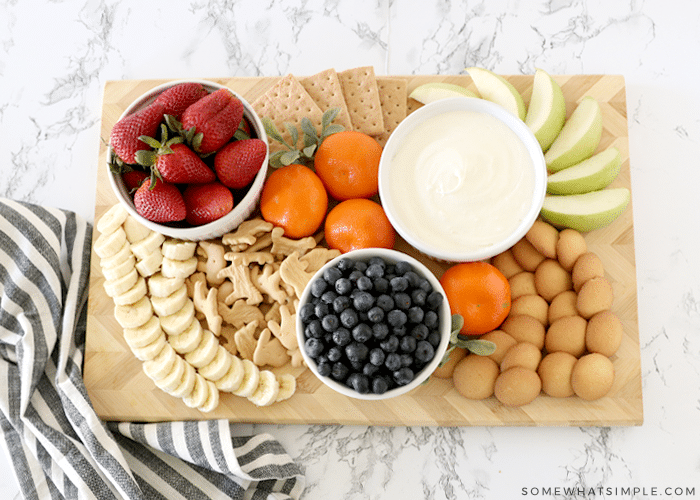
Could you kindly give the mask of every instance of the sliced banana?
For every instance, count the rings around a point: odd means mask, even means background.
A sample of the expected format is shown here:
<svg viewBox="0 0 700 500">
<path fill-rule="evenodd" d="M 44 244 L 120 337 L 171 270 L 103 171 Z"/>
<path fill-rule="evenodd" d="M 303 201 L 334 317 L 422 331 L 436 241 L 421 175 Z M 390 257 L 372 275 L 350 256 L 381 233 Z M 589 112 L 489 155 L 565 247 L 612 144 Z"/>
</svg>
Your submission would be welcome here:
<svg viewBox="0 0 700 500">
<path fill-rule="evenodd" d="M 124 207 L 124 206 L 118 203 L 114 205 L 101 216 L 96 225 L 98 231 L 103 234 L 111 234 L 118 228 L 122 226 L 128 215 L 128 213 Z"/>
<path fill-rule="evenodd" d="M 206 381 L 208 396 L 203 404 L 196 408 L 200 411 L 206 413 L 213 411 L 217 407 L 219 403 L 219 391 L 213 382 L 209 381 Z"/>
<path fill-rule="evenodd" d="M 185 284 L 185 278 L 169 278 L 164 276 L 159 272 L 158 272 L 151 276 L 150 276 L 148 281 L 149 291 L 152 297 L 165 297 L 171 294 L 180 288 Z"/>
<path fill-rule="evenodd" d="M 273 372 L 269 370 L 261 370 L 260 374 L 258 386 L 251 396 L 246 398 L 257 406 L 268 406 L 276 401 L 279 393 L 279 384 L 277 378 Z"/>
<path fill-rule="evenodd" d="M 140 241 L 131 244 L 131 252 L 140 260 L 145 258 L 155 250 L 159 248 L 165 239 L 165 236 L 159 233 L 153 231 Z"/>
<path fill-rule="evenodd" d="M 123 228 L 125 231 L 127 240 L 131 243 L 136 243 L 142 240 L 154 232 L 142 224 L 136 219 L 130 215 L 126 219 L 123 224 Z"/>
<path fill-rule="evenodd" d="M 196 257 L 192 257 L 186 260 L 175 260 L 164 257 L 161 266 L 161 272 L 164 276 L 172 278 L 187 278 L 195 272 L 197 268 L 198 260 Z"/>
<path fill-rule="evenodd" d="M 176 360 L 178 356 L 172 347 L 166 342 L 162 349 L 154 358 L 143 363 L 143 370 L 149 378 L 155 381 L 161 380 L 171 372 Z"/>
<path fill-rule="evenodd" d="M 283 401 L 290 398 L 294 394 L 296 390 L 296 379 L 292 374 L 286 373 L 278 376 L 279 390 L 276 401 L 277 402 Z"/>
<path fill-rule="evenodd" d="M 177 352 L 184 355 L 193 351 L 200 345 L 203 335 L 204 330 L 199 321 L 195 318 L 193 318 L 190 325 L 179 335 L 172 335 L 168 337 L 168 341 L 175 350 Z"/>
<path fill-rule="evenodd" d="M 218 389 L 224 392 L 229 392 L 231 393 L 240 387 L 245 374 L 244 366 L 242 360 L 237 356 L 231 355 L 231 364 L 226 374 L 215 382 Z"/>
<path fill-rule="evenodd" d="M 213 360 L 203 367 L 199 368 L 198 372 L 208 380 L 215 382 L 222 378 L 228 371 L 231 365 L 233 356 L 222 346 L 218 345 L 216 354 Z"/>
<path fill-rule="evenodd" d="M 195 309 L 192 300 L 187 300 L 183 308 L 171 315 L 160 317 L 161 326 L 168 335 L 178 335 L 185 331 L 186 328 L 190 326 L 191 322 L 195 317 Z"/>
<path fill-rule="evenodd" d="M 101 258 L 107 258 L 116 254 L 122 247 L 126 241 L 126 235 L 124 230 L 120 227 L 114 232 L 100 235 L 95 242 L 94 247 L 96 254 Z"/>
<path fill-rule="evenodd" d="M 183 398 L 184 403 L 191 408 L 196 408 L 202 406 L 206 401 L 209 395 L 208 385 L 206 380 L 200 375 L 196 373 L 194 387 L 191 393 Z"/>
<path fill-rule="evenodd" d="M 196 370 L 190 365 L 183 360 L 182 361 L 184 368 L 184 372 L 179 385 L 175 388 L 167 393 L 175 397 L 183 398 L 192 393 L 196 379 Z"/>
<path fill-rule="evenodd" d="M 132 352 L 135 356 L 138 359 L 145 362 L 146 361 L 154 359 L 160 352 L 167 343 L 164 335 L 161 335 L 153 342 L 145 346 L 136 348 L 131 348 Z"/>
<path fill-rule="evenodd" d="M 242 360 L 244 371 L 243 378 L 239 387 L 235 390 L 231 391 L 234 395 L 247 398 L 253 394 L 257 389 L 260 378 L 260 371 L 256 365 L 251 361 L 247 359 Z"/>
<path fill-rule="evenodd" d="M 200 343 L 197 348 L 185 355 L 185 360 L 197 369 L 205 366 L 211 362 L 215 357 L 217 353 L 217 350 L 220 345 L 217 339 L 210 330 L 203 329 L 203 335 Z"/>
<path fill-rule="evenodd" d="M 128 241 L 125 241 L 124 243 L 117 253 L 109 257 L 105 258 L 101 258 L 100 265 L 103 270 L 111 268 L 116 266 L 129 259 L 134 257 L 130 249 L 130 245 Z"/>
<path fill-rule="evenodd" d="M 166 297 L 151 296 L 151 301 L 155 312 L 159 317 L 168 316 L 175 313 L 185 306 L 185 302 L 189 299 L 187 287 L 184 284 L 181 288 Z"/>
<path fill-rule="evenodd" d="M 124 305 L 133 304 L 142 298 L 147 295 L 147 287 L 144 277 L 139 276 L 135 284 L 130 289 L 123 293 L 112 297 L 115 305 Z"/>
<path fill-rule="evenodd" d="M 133 304 L 115 306 L 114 310 L 114 314 L 117 321 L 123 328 L 135 328 L 145 324 L 153 315 L 153 311 L 150 299 L 146 296 L 145 296 Z"/>
<path fill-rule="evenodd" d="M 129 254 L 128 258 L 121 262 L 116 264 L 111 267 L 102 267 L 102 273 L 107 281 L 115 281 L 123 277 L 127 274 L 131 272 L 135 267 L 136 261 L 133 255 Z"/>
<path fill-rule="evenodd" d="M 165 392 L 170 394 L 182 383 L 185 372 L 186 366 L 190 366 L 180 357 L 177 355 L 169 373 L 159 380 L 155 380 L 155 385 Z"/>
<path fill-rule="evenodd" d="M 161 248 L 163 256 L 169 259 L 182 261 L 187 260 L 194 256 L 197 245 L 197 243 L 192 241 L 187 241 L 170 238 L 168 238 L 163 243 Z"/>
<path fill-rule="evenodd" d="M 147 277 L 151 276 L 160 270 L 160 268 L 163 258 L 162 254 L 159 248 L 157 248 L 145 257 L 139 260 L 135 265 L 136 269 L 142 276 Z"/>
<path fill-rule="evenodd" d="M 138 274 L 134 268 L 119 279 L 113 280 L 106 280 L 103 284 L 104 289 L 106 294 L 111 297 L 122 294 L 135 285 L 138 279 Z"/>
<path fill-rule="evenodd" d="M 155 316 L 153 316 L 144 324 L 135 328 L 124 328 L 124 339 L 131 349 L 138 348 L 146 346 L 156 341 L 160 336 L 165 340 L 165 334 L 161 328 L 159 319 Z"/>
</svg>

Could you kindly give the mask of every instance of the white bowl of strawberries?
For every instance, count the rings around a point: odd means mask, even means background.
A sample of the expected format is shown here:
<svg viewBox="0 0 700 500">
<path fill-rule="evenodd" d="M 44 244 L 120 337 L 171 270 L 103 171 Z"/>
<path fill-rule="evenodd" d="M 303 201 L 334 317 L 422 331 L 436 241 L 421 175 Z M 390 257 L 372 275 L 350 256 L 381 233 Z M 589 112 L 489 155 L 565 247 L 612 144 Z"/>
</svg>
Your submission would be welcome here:
<svg viewBox="0 0 700 500">
<path fill-rule="evenodd" d="M 262 122 L 248 102 L 226 86 L 205 80 L 178 80 L 155 87 L 137 99 L 126 109 L 112 129 L 107 160 L 113 192 L 130 214 L 146 227 L 170 237 L 194 241 L 216 238 L 233 230 L 253 213 L 257 205 L 267 173 L 269 150 L 267 138 Z"/>
</svg>

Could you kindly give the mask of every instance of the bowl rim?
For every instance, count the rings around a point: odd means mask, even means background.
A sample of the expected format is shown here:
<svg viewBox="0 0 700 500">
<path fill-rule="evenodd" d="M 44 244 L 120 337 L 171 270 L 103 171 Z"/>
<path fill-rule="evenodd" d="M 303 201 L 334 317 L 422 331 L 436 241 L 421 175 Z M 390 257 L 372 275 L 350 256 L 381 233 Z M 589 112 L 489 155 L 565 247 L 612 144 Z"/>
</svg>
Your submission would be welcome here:
<svg viewBox="0 0 700 500">
<path fill-rule="evenodd" d="M 111 149 L 108 144 L 106 155 L 106 166 L 108 170 L 108 176 L 112 190 L 118 200 L 125 208 L 130 215 L 147 228 L 170 237 L 183 240 L 198 241 L 220 237 L 224 234 L 233 230 L 250 216 L 256 208 L 269 167 L 269 144 L 263 123 L 249 102 L 235 91 L 223 84 L 203 79 L 179 79 L 162 83 L 148 90 L 135 99 L 122 113 L 117 121 L 139 110 L 152 103 L 160 93 L 176 85 L 184 83 L 200 83 L 210 92 L 224 88 L 228 90 L 244 104 L 244 117 L 249 119 L 259 139 L 263 140 L 266 146 L 266 154 L 261 167 L 242 199 L 237 202 L 230 213 L 221 218 L 201 226 L 185 227 L 172 227 L 147 220 L 136 211 L 131 198 L 128 194 L 119 174 L 113 173 L 109 168 Z"/>
<path fill-rule="evenodd" d="M 415 110 L 398 125 L 385 144 L 379 164 L 379 196 L 388 218 L 396 230 L 406 242 L 427 256 L 447 262 L 467 262 L 487 259 L 508 249 L 523 237 L 532 226 L 539 215 L 545 198 L 547 173 L 545 159 L 540 145 L 532 132 L 523 121 L 501 106 L 481 98 L 459 97 L 451 97 L 429 103 Z M 531 206 L 516 230 L 506 238 L 487 247 L 465 252 L 449 251 L 431 246 L 428 242 L 417 239 L 403 224 L 399 216 L 395 214 L 389 187 L 388 173 L 391 166 L 391 162 L 406 136 L 425 119 L 452 111 L 472 111 L 489 114 L 508 126 L 524 144 L 532 161 L 535 177 L 535 184 Z"/>
<path fill-rule="evenodd" d="M 435 274 L 417 259 L 399 250 L 379 248 L 366 248 L 349 251 L 334 258 L 317 270 L 307 284 L 298 302 L 299 308 L 308 301 L 311 289 L 310 284 L 321 276 L 325 270 L 335 265 L 340 260 L 344 258 L 367 261 L 372 257 L 379 256 L 391 262 L 397 262 L 401 260 L 409 262 L 419 274 L 427 278 L 435 290 L 439 291 L 444 296 L 440 309 L 440 321 L 439 330 L 441 334 L 441 340 L 439 345 L 435 350 L 435 355 L 432 361 L 419 372 L 411 383 L 390 390 L 383 394 L 361 394 L 348 387 L 318 373 L 316 363 L 306 354 L 304 346 L 305 341 L 301 317 L 297 313 L 295 321 L 297 338 L 302 356 L 306 365 L 319 380 L 328 387 L 336 392 L 349 397 L 362 400 L 386 400 L 406 394 L 422 384 L 429 378 L 441 362 L 449 346 L 451 330 L 451 310 L 444 290 Z"/>
</svg>

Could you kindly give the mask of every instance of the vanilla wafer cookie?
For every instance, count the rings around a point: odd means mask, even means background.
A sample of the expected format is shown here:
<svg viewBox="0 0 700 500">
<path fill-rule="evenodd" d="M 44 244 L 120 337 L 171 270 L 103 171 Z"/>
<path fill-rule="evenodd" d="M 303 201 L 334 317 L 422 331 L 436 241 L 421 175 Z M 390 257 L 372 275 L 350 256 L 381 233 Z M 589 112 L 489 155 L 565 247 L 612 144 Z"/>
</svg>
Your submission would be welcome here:
<svg viewBox="0 0 700 500">
<path fill-rule="evenodd" d="M 279 393 L 279 383 L 274 373 L 269 370 L 262 370 L 260 373 L 258 385 L 253 393 L 246 398 L 258 407 L 268 406 L 276 401 Z"/>
<path fill-rule="evenodd" d="M 110 234 L 116 231 L 117 228 L 120 228 L 128 216 L 128 212 L 119 202 L 108 209 L 98 220 L 96 226 L 97 230 L 102 234 Z"/>
</svg>

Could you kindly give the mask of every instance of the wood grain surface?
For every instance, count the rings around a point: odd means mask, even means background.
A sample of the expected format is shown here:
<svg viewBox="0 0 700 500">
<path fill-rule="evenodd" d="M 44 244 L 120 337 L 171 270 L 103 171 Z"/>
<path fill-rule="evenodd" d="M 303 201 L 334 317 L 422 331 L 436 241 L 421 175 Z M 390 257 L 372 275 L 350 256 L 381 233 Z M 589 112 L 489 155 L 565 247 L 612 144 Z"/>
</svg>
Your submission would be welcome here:
<svg viewBox="0 0 700 500">
<path fill-rule="evenodd" d="M 329 424 L 403 426 L 413 425 L 442 426 L 619 426 L 642 425 L 643 415 L 632 202 L 623 214 L 611 226 L 586 234 L 588 247 L 602 258 L 608 279 L 613 283 L 615 297 L 613 310 L 622 320 L 624 327 L 623 343 L 613 359 L 616 375 L 614 386 L 608 396 L 591 403 L 576 397 L 559 399 L 541 395 L 531 404 L 518 408 L 506 408 L 493 397 L 484 401 L 470 401 L 459 395 L 449 381 L 436 379 L 406 395 L 388 401 L 360 401 L 336 394 L 316 379 L 309 370 L 286 367 L 277 370 L 295 373 L 298 381 L 297 392 L 290 400 L 261 409 L 242 398 L 222 393 L 219 408 L 207 414 L 188 408 L 183 402 L 159 390 L 143 371 L 141 362 L 134 357 L 124 340 L 121 329 L 114 317 L 112 300 L 105 294 L 99 260 L 93 250 L 91 270 L 84 378 L 89 395 L 98 415 L 105 420 L 154 421 L 225 418 L 231 421 L 284 424 Z M 602 107 L 604 127 L 600 150 L 614 145 L 621 151 L 623 162 L 621 171 L 613 186 L 630 187 L 627 112 L 624 77 L 617 75 L 562 75 L 554 77 L 563 88 L 569 115 L 583 96 L 589 95 L 597 99 Z M 104 90 L 100 152 L 96 162 L 97 174 L 95 220 L 117 201 L 111 190 L 106 163 L 107 145 L 111 128 L 126 107 L 138 96 L 166 80 L 107 81 Z M 278 77 L 252 78 L 211 79 L 236 91 L 250 102 L 276 82 Z M 420 84 L 432 81 L 452 82 L 476 89 L 468 76 L 406 76 L 409 92 Z M 529 103 L 533 76 L 516 75 L 507 77 Z M 446 267 L 442 264 L 420 257 L 439 276 Z M 417 255 L 407 244 L 399 240 L 396 248 Z M 421 105 L 410 100 L 409 111 Z"/>
</svg>

